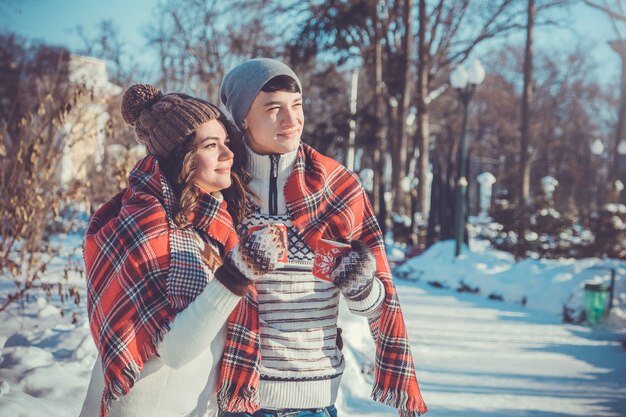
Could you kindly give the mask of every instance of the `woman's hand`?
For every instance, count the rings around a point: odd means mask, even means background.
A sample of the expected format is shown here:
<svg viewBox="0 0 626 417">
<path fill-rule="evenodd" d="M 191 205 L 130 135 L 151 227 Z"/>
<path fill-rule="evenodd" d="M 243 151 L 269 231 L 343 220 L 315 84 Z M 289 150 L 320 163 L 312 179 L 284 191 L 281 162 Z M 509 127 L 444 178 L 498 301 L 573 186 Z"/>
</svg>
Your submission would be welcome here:
<svg viewBox="0 0 626 417">
<path fill-rule="evenodd" d="M 215 271 L 215 277 L 234 293 L 240 295 L 245 295 L 250 285 L 261 276 L 273 271 L 278 267 L 279 261 L 284 255 L 287 249 L 284 244 L 283 233 L 279 227 L 271 224 L 252 232 L 242 238 L 239 243 L 225 256 L 223 265 Z"/>
<path fill-rule="evenodd" d="M 238 269 L 247 277 L 254 280 L 259 276 L 266 274 L 276 269 L 279 263 L 279 259 L 283 256 L 287 249 L 284 245 L 283 233 L 279 227 L 272 224 L 270 224 L 259 229 L 255 230 L 242 238 L 238 246 L 233 249 L 226 257 Z"/>
</svg>

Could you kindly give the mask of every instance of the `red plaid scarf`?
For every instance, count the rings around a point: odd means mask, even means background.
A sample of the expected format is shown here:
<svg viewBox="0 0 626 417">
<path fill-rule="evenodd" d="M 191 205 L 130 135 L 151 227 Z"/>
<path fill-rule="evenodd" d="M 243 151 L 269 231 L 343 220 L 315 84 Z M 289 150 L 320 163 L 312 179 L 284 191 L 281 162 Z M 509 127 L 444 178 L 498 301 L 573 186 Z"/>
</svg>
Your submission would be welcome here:
<svg viewBox="0 0 626 417">
<path fill-rule="evenodd" d="M 179 229 L 172 221 L 174 194 L 162 175 L 154 156 L 148 156 L 137 163 L 129 177 L 129 186 L 103 205 L 92 217 L 86 235 L 84 258 L 87 276 L 87 304 L 92 334 L 101 359 L 105 382 L 100 416 L 105 416 L 110 402 L 128 393 L 137 380 L 145 362 L 156 354 L 156 348 L 169 328 L 169 324 L 178 312 L 183 310 L 206 287 L 210 272 L 203 261 L 197 241 L 198 231 L 208 235 L 228 250 L 238 241 L 226 204 L 207 194 L 201 195 L 195 213 L 189 218 L 195 228 Z"/>
<path fill-rule="evenodd" d="M 405 325 L 384 249 L 383 237 L 367 197 L 356 176 L 333 159 L 323 156 L 306 144 L 302 144 L 298 153 L 293 172 L 285 185 L 285 198 L 294 226 L 299 230 L 308 246 L 314 249 L 320 239 L 332 239 L 361 240 L 367 244 L 377 258 L 377 276 L 384 284 L 386 295 L 380 318 L 370 319 L 369 324 L 376 347 L 375 381 L 372 396 L 375 400 L 397 408 L 401 417 L 411 417 L 425 413 L 427 409 L 421 395 L 416 377 Z M 226 345 L 218 388 L 218 401 L 221 409 L 231 412 L 244 412 L 253 413 L 259 409 L 260 398 L 258 393 L 260 356 L 260 345 L 257 294 L 253 289 L 229 317 Z"/>
</svg>

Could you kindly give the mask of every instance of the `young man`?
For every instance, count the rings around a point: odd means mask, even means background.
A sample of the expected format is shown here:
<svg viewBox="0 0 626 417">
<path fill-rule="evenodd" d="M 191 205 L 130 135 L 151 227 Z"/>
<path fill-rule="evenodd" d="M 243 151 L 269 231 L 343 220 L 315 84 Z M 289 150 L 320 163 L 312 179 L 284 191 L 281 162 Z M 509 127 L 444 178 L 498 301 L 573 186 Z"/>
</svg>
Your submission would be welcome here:
<svg viewBox="0 0 626 417">
<path fill-rule="evenodd" d="M 244 236 L 252 226 L 283 222 L 288 228 L 289 258 L 284 268 L 262 276 L 231 316 L 218 387 L 218 402 L 225 416 L 277 416 L 289 411 L 289 416 L 336 416 L 335 401 L 345 364 L 338 342 L 337 317 L 340 293 L 353 313 L 367 317 L 376 346 L 375 382 L 372 395 L 374 399 L 397 408 L 401 417 L 417 416 L 427 411 L 419 390 L 405 327 L 386 257 L 381 232 L 366 196 L 356 177 L 337 162 L 320 154 L 300 140 L 304 123 L 302 91 L 299 79 L 289 67 L 278 61 L 263 58 L 245 61 L 227 74 L 220 89 L 221 100 L 245 135 L 251 180 L 249 187 L 257 195 L 251 198 L 253 206 L 240 231 Z M 319 239 L 348 242 L 352 249 L 337 261 L 331 274 L 332 282 L 321 280 L 311 274 Z M 239 280 L 245 285 L 247 278 L 239 275 Z"/>
</svg>

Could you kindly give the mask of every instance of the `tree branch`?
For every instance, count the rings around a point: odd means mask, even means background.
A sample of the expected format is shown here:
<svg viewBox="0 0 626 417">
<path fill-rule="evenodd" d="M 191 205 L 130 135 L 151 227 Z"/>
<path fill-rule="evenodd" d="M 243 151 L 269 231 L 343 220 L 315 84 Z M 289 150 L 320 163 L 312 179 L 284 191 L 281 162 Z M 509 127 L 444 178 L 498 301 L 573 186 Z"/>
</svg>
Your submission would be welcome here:
<svg viewBox="0 0 626 417">
<path fill-rule="evenodd" d="M 611 18 L 618 21 L 625 22 L 626 22 L 626 16 L 620 13 L 616 12 L 612 10 L 606 6 L 602 5 L 590 0 L 584 0 L 584 3 L 590 7 L 594 8 L 603 12 L 609 16 Z"/>
</svg>

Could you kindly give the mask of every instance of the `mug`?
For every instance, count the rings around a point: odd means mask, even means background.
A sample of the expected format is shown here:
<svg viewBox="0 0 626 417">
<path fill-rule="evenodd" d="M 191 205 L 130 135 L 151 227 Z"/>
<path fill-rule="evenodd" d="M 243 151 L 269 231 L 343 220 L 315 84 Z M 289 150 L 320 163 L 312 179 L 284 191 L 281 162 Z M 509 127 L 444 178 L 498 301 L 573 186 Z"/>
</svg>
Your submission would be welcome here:
<svg viewBox="0 0 626 417">
<path fill-rule="evenodd" d="M 320 239 L 316 249 L 312 273 L 316 277 L 323 280 L 332 282 L 331 274 L 333 269 L 337 266 L 337 258 L 351 251 L 351 245 L 345 243 L 324 239 Z"/>
</svg>

